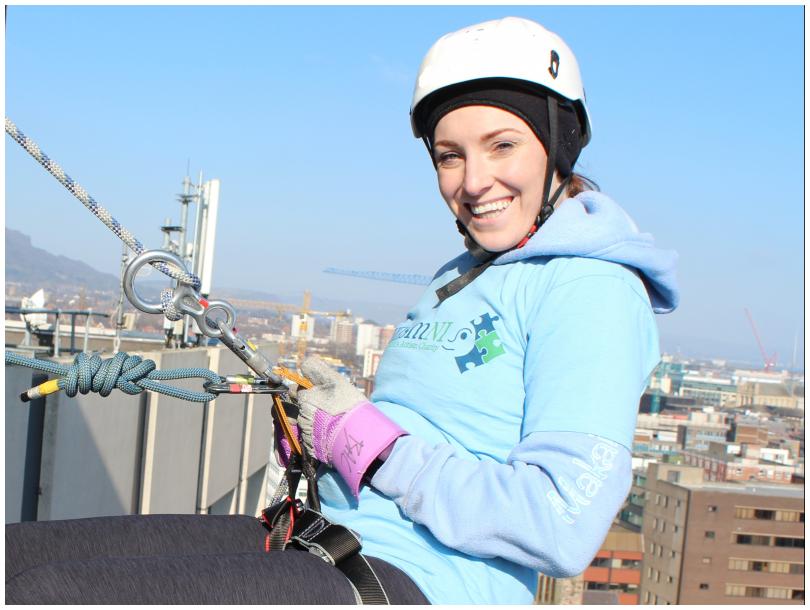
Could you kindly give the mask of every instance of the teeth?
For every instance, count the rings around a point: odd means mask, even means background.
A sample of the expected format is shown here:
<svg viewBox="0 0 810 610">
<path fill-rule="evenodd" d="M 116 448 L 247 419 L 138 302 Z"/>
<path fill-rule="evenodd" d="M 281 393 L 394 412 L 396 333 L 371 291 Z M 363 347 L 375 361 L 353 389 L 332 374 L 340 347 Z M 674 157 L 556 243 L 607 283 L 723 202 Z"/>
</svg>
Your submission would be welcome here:
<svg viewBox="0 0 810 610">
<path fill-rule="evenodd" d="M 511 203 L 511 199 L 505 199 L 497 201 L 491 202 L 475 206 L 471 204 L 470 209 L 474 215 L 480 215 L 492 212 L 498 212 L 508 207 Z"/>
</svg>

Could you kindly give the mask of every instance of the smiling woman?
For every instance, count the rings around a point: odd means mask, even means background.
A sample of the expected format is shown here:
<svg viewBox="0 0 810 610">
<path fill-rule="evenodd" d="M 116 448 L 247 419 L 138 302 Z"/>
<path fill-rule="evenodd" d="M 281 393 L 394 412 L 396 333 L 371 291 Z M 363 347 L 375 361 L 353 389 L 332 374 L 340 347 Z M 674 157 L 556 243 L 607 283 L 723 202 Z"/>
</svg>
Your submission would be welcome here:
<svg viewBox="0 0 810 610">
<path fill-rule="evenodd" d="M 300 412 L 296 428 L 302 445 L 325 466 L 319 470 L 320 507 L 327 518 L 356 532 L 391 601 L 398 603 L 531 604 L 539 572 L 559 578 L 579 574 L 591 563 L 631 485 L 631 443 L 640 395 L 660 357 L 654 314 L 672 311 L 678 303 L 674 252 L 658 250 L 618 205 L 573 172 L 580 152 L 590 141 L 591 127 L 576 59 L 562 39 L 533 21 L 511 17 L 470 26 L 440 38 L 424 58 L 415 87 L 411 115 L 413 133 L 424 140 L 436 170 L 440 192 L 464 237 L 466 251 L 438 269 L 431 284 L 396 330 L 378 367 L 375 392 L 368 398 L 318 358 L 303 361 L 302 370 L 314 386 L 298 392 Z M 347 603 L 353 592 L 341 574 L 308 552 L 262 553 L 260 529 L 255 520 L 241 517 L 164 516 L 7 526 L 6 600 L 19 602 L 218 603 Z M 281 462 L 290 460 L 290 444 L 277 444 Z"/>
<path fill-rule="evenodd" d="M 444 116 L 438 123 L 435 130 L 436 141 L 433 145 L 440 191 L 449 208 L 465 228 L 473 240 L 488 251 L 502 252 L 516 246 L 529 232 L 539 215 L 542 199 L 544 176 L 538 169 L 546 166 L 547 156 L 542 145 L 526 123 L 514 114 L 496 107 L 476 105 L 463 107 Z M 551 188 L 558 189 L 561 181 L 555 175 Z"/>
<path fill-rule="evenodd" d="M 381 455 L 368 485 L 356 492 L 339 464 L 320 478 L 323 512 L 361 533 L 367 552 L 402 568 L 433 603 L 530 603 L 538 571 L 557 577 L 574 576 L 590 564 L 629 488 L 632 437 L 640 394 L 660 355 L 653 313 L 669 312 L 677 305 L 673 252 L 656 250 L 619 206 L 595 190 L 595 184 L 573 172 L 579 154 L 590 138 L 590 123 L 576 59 L 561 38 L 526 19 L 507 18 L 467 27 L 438 39 L 421 64 L 410 112 L 414 134 L 424 140 L 435 168 L 440 192 L 465 239 L 466 252 L 437 270 L 432 284 L 398 328 L 379 367 L 372 402 L 391 421 L 386 427 L 396 439 L 376 444 L 377 431 L 353 436 Z M 313 397 L 309 409 L 325 414 L 331 401 Z M 345 418 L 359 418 L 358 403 L 347 401 Z"/>
</svg>

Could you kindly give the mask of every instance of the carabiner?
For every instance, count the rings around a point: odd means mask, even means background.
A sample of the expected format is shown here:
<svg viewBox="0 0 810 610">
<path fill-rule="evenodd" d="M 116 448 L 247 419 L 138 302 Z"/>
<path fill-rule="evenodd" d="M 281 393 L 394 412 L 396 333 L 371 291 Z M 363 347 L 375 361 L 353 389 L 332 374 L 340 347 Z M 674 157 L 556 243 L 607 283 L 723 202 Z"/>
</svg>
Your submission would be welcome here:
<svg viewBox="0 0 810 610">
<path fill-rule="evenodd" d="M 277 385 L 273 386 L 269 385 L 269 380 L 263 380 L 263 383 L 237 383 L 219 382 L 221 383 L 205 382 L 204 387 L 205 391 L 214 394 L 244 394 L 248 393 L 253 394 L 286 394 L 289 390 L 283 385 L 279 386 Z"/>
</svg>

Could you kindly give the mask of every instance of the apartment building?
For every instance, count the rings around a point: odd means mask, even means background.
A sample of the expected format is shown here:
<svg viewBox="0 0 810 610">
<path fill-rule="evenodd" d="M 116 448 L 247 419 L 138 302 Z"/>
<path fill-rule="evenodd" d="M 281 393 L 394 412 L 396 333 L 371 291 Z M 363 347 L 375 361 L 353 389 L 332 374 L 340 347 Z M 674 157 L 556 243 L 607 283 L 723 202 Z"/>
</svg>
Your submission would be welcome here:
<svg viewBox="0 0 810 610">
<path fill-rule="evenodd" d="M 332 321 L 330 329 L 330 340 L 340 345 L 349 345 L 354 342 L 356 329 L 353 321 L 335 317 Z"/>
<path fill-rule="evenodd" d="M 677 434 L 678 445 L 682 448 L 688 450 L 707 450 L 711 442 L 724 442 L 727 437 L 730 427 L 726 413 L 707 411 L 699 412 L 695 411 L 689 414 L 689 420 L 678 425 Z"/>
<path fill-rule="evenodd" d="M 583 574 L 584 588 L 582 604 L 615 603 L 626 605 L 634 605 L 639 603 L 639 589 L 643 551 L 641 533 L 614 523 L 596 556 Z"/>
<path fill-rule="evenodd" d="M 738 389 L 737 403 L 739 407 L 767 406 L 780 407 L 791 409 L 804 409 L 804 385 L 787 382 L 783 383 L 746 382 L 741 384 Z"/>
<path fill-rule="evenodd" d="M 358 357 L 364 355 L 366 349 L 378 349 L 381 328 L 375 324 L 369 323 L 359 323 L 356 327 L 356 349 L 355 353 Z"/>
<path fill-rule="evenodd" d="M 754 481 L 790 485 L 797 470 L 796 464 L 786 463 L 788 451 L 747 445 L 741 445 L 737 454 L 730 452 L 728 444 L 711 442 L 707 451 L 682 451 L 683 461 L 686 465 L 698 466 L 704 469 L 706 479 L 710 481 L 738 481 L 745 482 Z"/>
<path fill-rule="evenodd" d="M 730 428 L 728 438 L 732 441 L 739 444 L 743 444 L 767 446 L 769 439 L 769 435 L 767 427 L 756 422 L 748 422 L 741 419 L 737 419 L 730 422 Z"/>
<path fill-rule="evenodd" d="M 625 529 L 636 532 L 641 532 L 643 517 L 645 497 L 646 471 L 646 466 L 642 469 L 633 468 L 633 477 L 630 491 L 626 500 L 618 516 L 618 521 Z"/>
<path fill-rule="evenodd" d="M 731 379 L 711 377 L 694 374 L 687 374 L 683 378 L 679 393 L 681 397 L 695 398 L 700 404 L 718 407 L 732 407 L 738 405 L 737 386 Z"/>
<path fill-rule="evenodd" d="M 722 483 L 703 480 L 703 468 L 668 464 L 651 464 L 648 468 L 643 526 L 644 552 L 641 574 L 640 604 L 802 604 L 804 600 L 804 489 L 802 485 L 771 485 L 760 483 Z"/>
</svg>

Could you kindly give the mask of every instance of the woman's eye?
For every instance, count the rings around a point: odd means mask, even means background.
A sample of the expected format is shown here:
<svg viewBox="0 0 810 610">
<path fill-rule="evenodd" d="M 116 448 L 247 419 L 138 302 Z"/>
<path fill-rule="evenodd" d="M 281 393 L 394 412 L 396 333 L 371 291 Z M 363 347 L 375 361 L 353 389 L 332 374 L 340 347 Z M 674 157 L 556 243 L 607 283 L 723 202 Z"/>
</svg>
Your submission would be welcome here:
<svg viewBox="0 0 810 610">
<path fill-rule="evenodd" d="M 497 152 L 507 152 L 514 148 L 515 144 L 513 143 L 515 142 L 505 141 L 495 143 L 494 148 Z"/>
<path fill-rule="evenodd" d="M 437 163 L 441 166 L 450 166 L 456 163 L 461 158 L 457 153 L 448 151 L 438 155 Z"/>
</svg>

